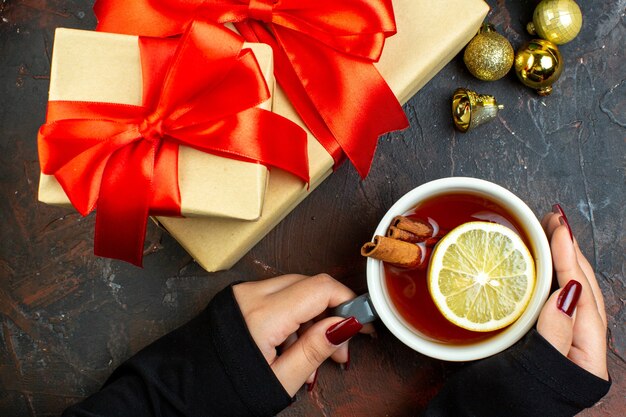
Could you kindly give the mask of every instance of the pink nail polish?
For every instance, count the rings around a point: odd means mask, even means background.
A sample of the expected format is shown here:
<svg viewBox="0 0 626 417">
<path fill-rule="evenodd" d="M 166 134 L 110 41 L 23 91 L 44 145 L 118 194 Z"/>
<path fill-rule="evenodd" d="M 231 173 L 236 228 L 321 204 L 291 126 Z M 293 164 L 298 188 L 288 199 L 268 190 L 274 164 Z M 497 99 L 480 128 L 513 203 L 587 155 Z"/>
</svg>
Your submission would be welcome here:
<svg viewBox="0 0 626 417">
<path fill-rule="evenodd" d="M 570 226 L 566 215 L 559 203 L 552 205 L 552 209 L 553 213 L 561 215 L 560 216 L 559 221 L 561 224 L 566 226 L 572 241 L 574 240 L 572 231 Z"/>
<path fill-rule="evenodd" d="M 578 281 L 574 280 L 570 280 L 561 291 L 557 299 L 557 308 L 562 311 L 566 314 L 571 317 L 574 312 L 582 291 L 582 285 Z"/>
<path fill-rule="evenodd" d="M 334 324 L 328 328 L 325 334 L 328 341 L 336 346 L 340 345 L 348 340 L 356 334 L 364 326 L 354 317 L 350 317 L 339 322 Z"/>
</svg>

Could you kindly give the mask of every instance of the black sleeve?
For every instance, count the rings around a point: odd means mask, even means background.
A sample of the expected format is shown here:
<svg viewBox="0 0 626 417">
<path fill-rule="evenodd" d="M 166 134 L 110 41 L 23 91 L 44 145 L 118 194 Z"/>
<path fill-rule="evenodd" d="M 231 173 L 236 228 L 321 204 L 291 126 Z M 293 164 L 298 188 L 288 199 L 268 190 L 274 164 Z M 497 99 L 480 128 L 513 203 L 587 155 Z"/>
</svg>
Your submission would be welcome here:
<svg viewBox="0 0 626 417">
<path fill-rule="evenodd" d="M 535 330 L 531 330 L 520 342 L 511 348 L 495 356 L 468 365 L 451 378 L 439 393 L 429 404 L 424 415 L 426 417 L 478 416 L 483 417 L 549 416 L 553 417 L 572 416 L 584 409 L 593 405 L 608 392 L 611 384 L 579 367 L 560 353 Z"/>
<path fill-rule="evenodd" d="M 197 317 L 177 330 L 166 335 L 147 347 L 116 369 L 100 391 L 83 401 L 64 411 L 64 417 L 129 416 L 273 416 L 293 401 L 277 379 L 250 336 L 230 286 L 216 295 L 205 310 Z"/>
</svg>

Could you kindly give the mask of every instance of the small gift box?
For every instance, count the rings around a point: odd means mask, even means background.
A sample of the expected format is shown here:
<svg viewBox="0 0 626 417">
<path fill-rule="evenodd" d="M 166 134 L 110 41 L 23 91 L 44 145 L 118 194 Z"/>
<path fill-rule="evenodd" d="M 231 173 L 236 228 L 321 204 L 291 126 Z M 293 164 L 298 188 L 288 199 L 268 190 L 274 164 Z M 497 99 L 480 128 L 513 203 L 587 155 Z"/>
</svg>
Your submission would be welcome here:
<svg viewBox="0 0 626 417">
<path fill-rule="evenodd" d="M 151 214 L 178 216 L 214 216 L 251 220 L 260 217 L 267 181 L 267 165 L 289 170 L 304 184 L 308 179 L 305 133 L 295 124 L 271 112 L 270 90 L 273 85 L 271 48 L 261 44 L 244 44 L 242 39 L 226 28 L 202 23 L 195 23 L 178 39 L 159 39 L 58 28 L 55 36 L 47 123 L 39 130 L 39 150 L 42 169 L 39 192 L 39 200 L 50 204 L 73 205 L 85 216 L 97 206 L 95 250 L 97 254 L 141 264 L 146 218 Z"/>
<path fill-rule="evenodd" d="M 404 104 L 463 48 L 476 33 L 488 11 L 488 6 L 481 0 L 445 0 L 434 2 L 423 0 L 392 0 L 397 33 L 387 39 L 380 59 L 375 65 L 399 101 Z M 286 173 L 279 170 L 272 171 L 261 218 L 253 222 L 243 222 L 231 219 L 193 219 L 159 218 L 160 223 L 171 233 L 202 267 L 209 271 L 228 269 L 244 255 L 332 173 L 335 161 L 326 148 L 320 144 L 307 128 L 310 178 L 310 188 Z M 277 86 L 274 98 L 274 111 L 305 127 L 304 123 L 292 106 L 281 88 Z"/>
<path fill-rule="evenodd" d="M 142 70 L 138 37 L 108 33 L 59 28 L 55 33 L 50 80 L 49 101 L 76 101 L 97 102 L 142 105 Z M 187 146 L 180 146 L 178 158 L 178 174 L 181 199 L 181 214 L 187 217 L 221 217 L 254 220 L 260 217 L 268 176 L 268 169 L 262 164 L 240 161 L 200 151 Z M 54 205 L 72 207 L 70 200 L 54 176 L 41 173 L 39 187 L 39 201 Z M 273 63 L 271 47 L 263 44 L 245 43 L 245 47 L 252 48 L 270 91 L 274 90 Z M 263 109 L 272 110 L 272 98 L 258 105 Z"/>
</svg>

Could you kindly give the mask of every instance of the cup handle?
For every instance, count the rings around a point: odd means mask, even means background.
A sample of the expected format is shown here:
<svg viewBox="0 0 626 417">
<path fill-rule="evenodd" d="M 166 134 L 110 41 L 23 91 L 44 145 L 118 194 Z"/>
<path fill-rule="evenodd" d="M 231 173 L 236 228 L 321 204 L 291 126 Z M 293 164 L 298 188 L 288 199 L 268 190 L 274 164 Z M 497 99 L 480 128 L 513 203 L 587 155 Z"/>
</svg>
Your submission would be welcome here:
<svg viewBox="0 0 626 417">
<path fill-rule="evenodd" d="M 368 292 L 353 299 L 343 303 L 333 309 L 331 314 L 335 316 L 345 317 L 345 318 L 353 316 L 362 324 L 370 323 L 378 318 Z"/>
</svg>

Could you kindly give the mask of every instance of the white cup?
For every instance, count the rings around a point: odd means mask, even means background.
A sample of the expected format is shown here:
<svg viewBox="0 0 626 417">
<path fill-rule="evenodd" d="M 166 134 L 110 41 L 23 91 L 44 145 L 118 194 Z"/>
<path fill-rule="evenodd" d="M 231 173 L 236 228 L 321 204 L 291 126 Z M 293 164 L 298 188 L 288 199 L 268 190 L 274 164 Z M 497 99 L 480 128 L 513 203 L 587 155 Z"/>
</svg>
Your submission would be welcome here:
<svg viewBox="0 0 626 417">
<path fill-rule="evenodd" d="M 367 258 L 367 280 L 369 295 L 375 313 L 397 338 L 411 348 L 427 356 L 448 361 L 467 361 L 481 359 L 497 353 L 511 346 L 526 334 L 536 321 L 549 294 L 552 278 L 552 264 L 550 248 L 545 233 L 533 212 L 525 203 L 509 191 L 493 183 L 479 179 L 460 177 L 451 177 L 428 182 L 410 191 L 397 201 L 387 212 L 375 230 L 374 235 L 385 235 L 388 227 L 395 216 L 404 214 L 416 207 L 418 203 L 437 196 L 455 193 L 470 194 L 486 198 L 502 206 L 523 230 L 529 241 L 530 249 L 535 261 L 537 279 L 533 294 L 527 307 L 520 317 L 511 325 L 491 337 L 469 344 L 452 344 L 435 340 L 422 334 L 408 323 L 398 311 L 390 297 L 385 280 L 383 262 L 372 258 Z M 360 297 L 362 301 L 367 301 L 368 295 Z M 363 302 L 361 306 L 358 310 L 363 311 Z"/>
</svg>

